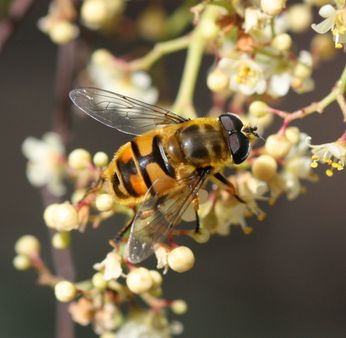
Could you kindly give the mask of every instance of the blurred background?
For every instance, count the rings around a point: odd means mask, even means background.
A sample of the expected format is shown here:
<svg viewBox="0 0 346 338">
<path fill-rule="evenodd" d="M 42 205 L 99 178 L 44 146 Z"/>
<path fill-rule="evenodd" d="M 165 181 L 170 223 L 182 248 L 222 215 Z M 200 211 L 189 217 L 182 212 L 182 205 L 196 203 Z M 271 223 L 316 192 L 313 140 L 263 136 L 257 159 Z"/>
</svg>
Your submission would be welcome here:
<svg viewBox="0 0 346 338">
<path fill-rule="evenodd" d="M 267 208 L 268 215 L 263 223 L 251 218 L 248 223 L 256 229 L 250 236 L 245 236 L 239 228 L 233 228 L 229 237 L 214 237 L 204 246 L 188 241 L 195 253 L 197 261 L 194 269 L 182 275 L 170 271 L 163 282 L 166 298 L 184 298 L 189 304 L 189 312 L 179 319 L 185 327 L 181 338 L 237 337 L 276 338 L 346 338 L 346 271 L 345 172 L 340 172 L 330 178 L 320 172 L 320 182 L 307 185 L 307 193 L 292 201 L 281 198 L 275 207 Z M 0 317 L 1 337 L 12 338 L 28 337 L 45 338 L 53 336 L 55 303 L 52 290 L 35 285 L 36 274 L 32 271 L 24 273 L 15 271 L 12 265 L 14 243 L 21 234 L 33 234 L 39 238 L 43 247 L 43 257 L 49 261 L 50 253 L 47 230 L 43 221 L 40 193 L 29 184 L 25 175 L 26 162 L 21 152 L 21 144 L 27 136 L 41 137 L 50 127 L 54 100 L 53 96 L 57 48 L 36 27 L 38 18 L 44 16 L 48 8 L 42 5 L 34 7 L 0 57 L 0 111 L 1 117 L 0 150 L 3 155 L 1 163 L 2 189 L 0 264 Z M 79 281 L 92 273 L 92 265 L 101 260 L 109 250 L 107 242 L 117 231 L 122 221 L 111 220 L 98 231 L 88 229 L 85 235 L 73 234 L 73 253 Z M 82 147 L 94 152 L 101 150 L 111 154 L 128 138 L 88 118 L 76 120 L 74 126 L 75 133 L 69 148 Z M 321 64 L 315 76 L 317 87 L 313 93 L 298 96 L 293 93 L 282 102 L 280 108 L 294 110 L 323 96 L 331 87 L 343 68 L 345 54 L 339 50 L 337 59 L 328 64 Z M 313 143 L 318 144 L 335 140 L 344 130 L 340 116 L 331 106 L 323 116 L 313 116 L 297 124 L 312 136 Z M 171 82 L 171 95 L 177 90 L 186 53 L 179 53 L 167 59 Z M 200 114 L 208 110 L 210 103 L 205 91 L 205 76 L 210 59 L 205 65 L 195 96 L 196 106 Z M 77 337 L 95 337 L 90 327 L 83 328 L 77 325 Z M 302 49 L 307 42 L 307 36 L 296 38 L 295 43 Z M 125 52 L 124 47 L 113 43 L 113 51 Z M 153 259 L 147 265 L 154 266 Z"/>
</svg>

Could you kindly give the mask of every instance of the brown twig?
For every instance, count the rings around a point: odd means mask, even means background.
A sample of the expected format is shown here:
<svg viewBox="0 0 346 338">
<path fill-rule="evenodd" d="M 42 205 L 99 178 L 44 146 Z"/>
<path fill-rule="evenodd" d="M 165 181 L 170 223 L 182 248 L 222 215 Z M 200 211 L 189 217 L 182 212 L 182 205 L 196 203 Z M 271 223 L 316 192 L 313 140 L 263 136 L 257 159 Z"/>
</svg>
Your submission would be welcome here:
<svg viewBox="0 0 346 338">
<path fill-rule="evenodd" d="M 68 143 L 71 132 L 71 126 L 70 105 L 68 97 L 69 90 L 71 89 L 75 73 L 75 62 L 76 42 L 72 42 L 58 47 L 58 55 L 56 71 L 55 90 L 55 108 L 53 112 L 53 130 L 57 132 L 61 137 L 64 143 Z M 75 279 L 75 272 L 71 253 L 69 249 L 61 250 L 57 250 L 53 248 L 52 252 L 55 274 L 59 277 L 72 281 Z M 74 325 L 66 304 L 57 303 L 56 322 L 56 338 L 74 338 Z M 43 188 L 41 191 L 43 203 L 45 207 L 53 203 L 62 203 L 62 199 L 52 195 L 47 189 Z M 49 236 L 52 237 L 53 231 L 50 230 Z"/>
<path fill-rule="evenodd" d="M 0 54 L 3 50 L 10 39 L 25 16 L 33 6 L 36 0 L 13 0 L 9 8 L 7 17 L 3 19 L 0 23 Z"/>
</svg>

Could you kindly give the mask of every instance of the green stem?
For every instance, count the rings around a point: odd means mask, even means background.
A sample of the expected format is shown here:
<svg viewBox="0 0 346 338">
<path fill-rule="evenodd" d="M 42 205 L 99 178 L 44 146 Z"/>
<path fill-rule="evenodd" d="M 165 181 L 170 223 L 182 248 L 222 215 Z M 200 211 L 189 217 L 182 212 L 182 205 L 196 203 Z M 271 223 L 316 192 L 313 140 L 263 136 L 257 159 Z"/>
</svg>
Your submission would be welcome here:
<svg viewBox="0 0 346 338">
<path fill-rule="evenodd" d="M 182 49 L 187 48 L 191 40 L 191 36 L 187 35 L 182 37 L 165 42 L 157 43 L 152 50 L 145 56 L 133 61 L 128 64 L 128 68 L 130 71 L 145 70 L 149 69 L 153 64 L 166 54 L 169 54 L 178 51 Z"/>
<path fill-rule="evenodd" d="M 173 111 L 184 116 L 195 119 L 196 115 L 193 105 L 193 96 L 204 50 L 207 44 L 207 39 L 203 30 L 203 26 L 208 21 L 214 21 L 219 12 L 219 8 L 215 6 L 208 6 L 202 16 L 200 21 L 192 34 L 191 42 L 189 47 L 182 78 L 178 94 L 173 106 Z"/>
</svg>

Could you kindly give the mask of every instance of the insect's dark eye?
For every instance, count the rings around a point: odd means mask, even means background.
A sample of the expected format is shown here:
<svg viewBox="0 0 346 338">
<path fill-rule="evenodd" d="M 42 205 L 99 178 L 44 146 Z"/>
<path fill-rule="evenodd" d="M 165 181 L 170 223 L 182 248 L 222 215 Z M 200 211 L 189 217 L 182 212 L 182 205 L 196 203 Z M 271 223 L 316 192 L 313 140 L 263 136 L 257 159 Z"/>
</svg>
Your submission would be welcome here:
<svg viewBox="0 0 346 338">
<path fill-rule="evenodd" d="M 248 139 L 245 135 L 240 132 L 237 132 L 230 135 L 229 136 L 229 147 L 235 164 L 239 164 L 246 160 L 248 156 L 249 150 L 249 141 Z"/>
<path fill-rule="evenodd" d="M 242 121 L 234 114 L 222 114 L 224 115 L 220 115 L 219 120 L 225 130 L 230 132 L 239 131 L 242 129 L 243 125 Z"/>
</svg>

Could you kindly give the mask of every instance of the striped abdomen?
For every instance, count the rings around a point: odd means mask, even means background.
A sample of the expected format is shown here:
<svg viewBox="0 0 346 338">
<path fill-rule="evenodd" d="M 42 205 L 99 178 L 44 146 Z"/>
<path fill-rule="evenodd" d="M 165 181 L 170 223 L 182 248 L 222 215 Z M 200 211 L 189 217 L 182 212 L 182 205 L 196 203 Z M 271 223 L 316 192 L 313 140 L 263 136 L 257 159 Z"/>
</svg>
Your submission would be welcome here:
<svg viewBox="0 0 346 338">
<path fill-rule="evenodd" d="M 138 137 L 129 142 L 119 149 L 105 173 L 106 178 L 112 183 L 115 194 L 119 200 L 126 204 L 136 203 L 143 197 L 154 181 L 167 175 L 167 179 L 174 178 L 174 169 L 170 166 L 162 145 L 161 136 L 154 131 Z"/>
</svg>

